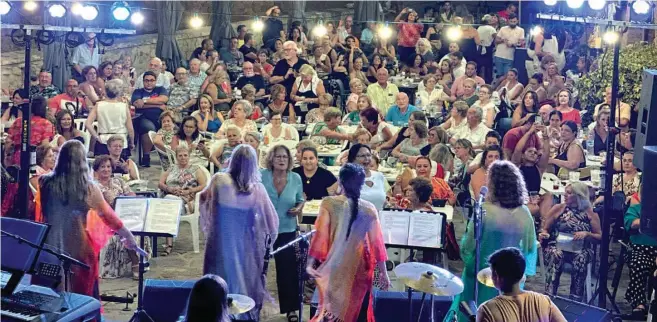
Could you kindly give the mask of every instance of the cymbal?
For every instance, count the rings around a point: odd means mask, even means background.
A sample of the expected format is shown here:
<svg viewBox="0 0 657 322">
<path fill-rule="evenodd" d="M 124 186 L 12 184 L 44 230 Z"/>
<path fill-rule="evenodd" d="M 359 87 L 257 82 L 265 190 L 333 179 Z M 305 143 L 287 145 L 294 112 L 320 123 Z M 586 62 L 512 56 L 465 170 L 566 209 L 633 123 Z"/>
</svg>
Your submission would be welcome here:
<svg viewBox="0 0 657 322">
<path fill-rule="evenodd" d="M 488 267 L 481 270 L 477 273 L 477 278 L 478 282 L 486 286 L 493 288 L 495 288 L 492 277 L 492 271 L 490 267 Z M 524 283 L 526 279 L 526 275 L 523 275 L 523 277 L 520 283 Z"/>
<path fill-rule="evenodd" d="M 407 286 L 413 289 L 429 294 L 444 296 L 453 296 L 462 293 L 464 289 L 462 280 L 446 270 L 429 264 L 414 262 L 410 262 L 401 264 L 395 267 L 394 271 L 397 277 Z"/>
<path fill-rule="evenodd" d="M 255 303 L 254 300 L 247 296 L 239 294 L 228 294 L 228 304 L 229 314 L 233 314 L 233 315 L 245 313 L 249 311 L 255 307 Z"/>
</svg>

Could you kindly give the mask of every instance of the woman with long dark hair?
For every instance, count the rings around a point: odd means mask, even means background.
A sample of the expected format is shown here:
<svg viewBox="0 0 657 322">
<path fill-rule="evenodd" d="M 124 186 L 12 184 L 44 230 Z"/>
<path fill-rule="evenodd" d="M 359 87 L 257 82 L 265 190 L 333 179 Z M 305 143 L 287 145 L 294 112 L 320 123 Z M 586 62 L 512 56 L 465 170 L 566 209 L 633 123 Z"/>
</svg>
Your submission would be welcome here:
<svg viewBox="0 0 657 322">
<path fill-rule="evenodd" d="M 529 118 L 534 115 L 537 115 L 539 110 L 539 105 L 538 96 L 536 92 L 532 91 L 527 91 L 524 95 L 521 102 L 515 109 L 513 113 L 512 120 L 512 127 L 517 127 L 521 126 L 526 123 Z"/>
<path fill-rule="evenodd" d="M 347 163 L 340 171 L 339 177 L 343 195 L 325 198 L 321 203 L 319 215 L 315 224 L 317 231 L 312 241 L 309 253 L 309 259 L 306 269 L 310 276 L 315 278 L 320 294 L 320 301 L 317 313 L 311 321 L 374 321 L 371 293 L 375 267 L 378 268 L 380 282 L 383 289 L 387 289 L 389 284 L 385 263 L 387 256 L 376 209 L 373 204 L 360 198 L 361 188 L 365 181 L 365 171 L 359 164 Z"/>
<path fill-rule="evenodd" d="M 212 274 L 206 274 L 195 283 L 189 295 L 184 322 L 229 322 L 228 297 L 228 287 L 225 281 L 219 276 Z"/>
</svg>

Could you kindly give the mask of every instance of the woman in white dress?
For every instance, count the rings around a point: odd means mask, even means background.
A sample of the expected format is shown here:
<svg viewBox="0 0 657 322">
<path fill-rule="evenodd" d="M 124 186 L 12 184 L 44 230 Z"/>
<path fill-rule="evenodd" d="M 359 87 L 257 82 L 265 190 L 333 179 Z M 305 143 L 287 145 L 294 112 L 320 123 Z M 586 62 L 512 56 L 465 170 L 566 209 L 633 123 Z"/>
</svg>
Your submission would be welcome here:
<svg viewBox="0 0 657 322">
<path fill-rule="evenodd" d="M 385 177 L 381 172 L 370 170 L 370 164 L 372 161 L 373 156 L 371 148 L 369 146 L 361 144 L 355 144 L 349 149 L 347 162 L 362 165 L 366 172 L 365 183 L 361 189 L 361 199 L 371 202 L 376 208 L 378 212 L 382 211 L 386 200 L 386 192 L 390 187 Z"/>
<path fill-rule="evenodd" d="M 124 145 L 122 156 L 124 159 L 128 159 L 130 155 L 130 151 L 134 146 L 134 130 L 129 104 L 123 100 L 122 91 L 124 87 L 123 81 L 118 79 L 114 79 L 106 82 L 105 87 L 107 98 L 102 100 L 97 103 L 96 107 L 92 109 L 85 123 L 86 128 L 96 143 L 94 150 L 94 155 L 109 154 L 107 143 L 108 139 L 113 136 L 119 136 L 123 139 Z M 97 131 L 94 125 L 94 121 L 97 121 Z"/>
<path fill-rule="evenodd" d="M 547 55 L 551 55 L 557 64 L 559 73 L 564 69 L 566 60 L 565 59 L 564 49 L 565 39 L 559 40 L 556 34 L 550 31 L 545 31 L 541 28 L 537 28 L 538 33 L 534 35 L 528 47 L 527 52 L 528 56 L 533 60 L 526 61 L 526 67 L 529 79 L 534 73 L 541 72 L 541 59 Z"/>
<path fill-rule="evenodd" d="M 292 125 L 286 124 L 282 122 L 282 114 L 274 112 L 274 113 L 270 115 L 270 123 L 266 125 L 262 128 L 262 132 L 264 140 L 265 145 L 276 143 L 283 141 L 299 141 L 298 132 L 295 136 L 296 129 Z"/>
</svg>

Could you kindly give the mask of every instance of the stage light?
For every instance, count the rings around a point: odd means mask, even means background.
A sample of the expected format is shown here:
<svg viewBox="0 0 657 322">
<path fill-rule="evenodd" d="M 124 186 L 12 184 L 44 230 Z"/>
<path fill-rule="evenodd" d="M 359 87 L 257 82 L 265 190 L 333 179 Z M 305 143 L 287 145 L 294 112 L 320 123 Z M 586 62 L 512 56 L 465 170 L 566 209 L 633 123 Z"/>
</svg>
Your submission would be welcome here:
<svg viewBox="0 0 657 322">
<path fill-rule="evenodd" d="M 608 44 L 611 45 L 615 44 L 619 39 L 620 37 L 618 33 L 614 31 L 608 31 L 603 34 L 603 41 Z"/>
<path fill-rule="evenodd" d="M 119 21 L 123 21 L 127 20 L 131 13 L 127 3 L 124 1 L 117 1 L 112 5 L 111 10 L 113 16 L 115 20 Z"/>
<path fill-rule="evenodd" d="M 193 17 L 190 19 L 189 23 L 192 28 L 197 29 L 203 26 L 203 21 L 198 15 L 198 13 L 195 13 Z"/>
<path fill-rule="evenodd" d="M 557 0 L 544 0 L 544 4 L 548 6 L 553 6 L 557 4 Z"/>
<path fill-rule="evenodd" d="M 52 18 L 61 18 L 65 16 L 67 10 L 65 6 L 63 4 L 57 3 L 53 3 L 48 6 L 48 11 Z"/>
<path fill-rule="evenodd" d="M 447 31 L 447 38 L 452 41 L 456 41 L 460 40 L 462 35 L 462 31 L 460 27 L 458 26 L 451 26 Z"/>
<path fill-rule="evenodd" d="M 386 25 L 379 28 L 378 34 L 381 39 L 387 40 L 391 38 L 393 34 L 393 30 L 386 24 Z"/>
<path fill-rule="evenodd" d="M 11 9 L 11 4 L 7 1 L 0 1 L 0 15 L 6 15 Z"/>
<path fill-rule="evenodd" d="M 256 16 L 252 24 L 252 30 L 257 33 L 262 32 L 262 31 L 264 28 L 264 23 L 257 17 Z"/>
<path fill-rule="evenodd" d="M 89 21 L 94 20 L 98 15 L 98 10 L 95 6 L 91 5 L 86 5 L 82 7 L 81 14 L 80 14 L 83 19 Z"/>
<path fill-rule="evenodd" d="M 536 26 L 531 29 L 530 30 L 530 34 L 531 36 L 535 36 L 542 32 L 543 30 L 541 26 Z"/>
<path fill-rule="evenodd" d="M 37 9 L 38 8 L 38 4 L 34 1 L 27 1 L 26 3 L 25 1 L 23 8 L 28 11 L 33 11 Z"/>
<path fill-rule="evenodd" d="M 77 2 L 76 2 L 72 4 L 71 9 L 71 13 L 75 15 L 81 15 L 83 11 L 83 6 L 81 3 Z"/>
<path fill-rule="evenodd" d="M 646 14 L 648 13 L 650 8 L 650 3 L 649 5 L 648 1 L 642 0 L 636 0 L 632 5 L 632 7 L 635 13 L 638 14 Z"/>
<path fill-rule="evenodd" d="M 590 8 L 594 10 L 600 10 L 604 8 L 606 4 L 606 0 L 589 0 L 588 3 Z"/>
<path fill-rule="evenodd" d="M 313 28 L 313 34 L 317 37 L 322 37 L 328 33 L 327 29 L 323 24 L 321 21 Z"/>
<path fill-rule="evenodd" d="M 145 19 L 142 13 L 140 12 L 136 12 L 131 15 L 131 21 L 134 25 L 138 25 L 142 24 Z"/>
<path fill-rule="evenodd" d="M 584 0 L 566 0 L 568 7 L 573 8 L 571 9 L 576 9 L 580 8 L 583 4 Z"/>
</svg>

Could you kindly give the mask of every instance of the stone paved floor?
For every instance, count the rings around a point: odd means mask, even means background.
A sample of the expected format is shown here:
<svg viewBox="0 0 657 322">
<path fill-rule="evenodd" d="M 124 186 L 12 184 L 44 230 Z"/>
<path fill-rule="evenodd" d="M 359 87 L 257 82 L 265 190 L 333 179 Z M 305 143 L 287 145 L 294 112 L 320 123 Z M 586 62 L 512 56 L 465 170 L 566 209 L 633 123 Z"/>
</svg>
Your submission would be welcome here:
<svg viewBox="0 0 657 322">
<path fill-rule="evenodd" d="M 145 274 L 145 278 L 170 279 L 182 280 L 187 279 L 194 279 L 200 277 L 202 273 L 203 252 L 204 246 L 202 237 L 200 253 L 193 253 L 189 226 L 182 224 L 180 230 L 180 234 L 174 245 L 174 250 L 171 256 L 153 258 L 151 270 Z M 127 277 L 100 281 L 101 294 L 105 293 L 109 295 L 124 296 L 127 290 L 131 293 L 137 293 L 137 282 Z M 124 305 L 109 303 L 104 303 L 105 313 L 106 318 L 113 321 L 129 321 L 136 304 L 131 305 L 129 311 L 123 311 Z M 139 169 L 142 178 L 150 181 L 150 187 L 156 187 L 160 172 L 159 161 L 153 154 L 151 167 Z M 283 322 L 287 319 L 278 312 L 278 305 L 266 303 L 262 311 L 262 322 Z M 617 302 L 622 311 L 626 312 L 630 309 L 623 297 L 629 281 L 628 268 L 624 267 L 624 272 L 617 295 Z M 267 286 L 273 297 L 277 299 L 277 290 L 275 282 L 275 265 L 270 262 Z M 529 277 L 527 283 L 527 289 L 537 291 L 543 291 L 543 280 L 539 277 Z M 570 278 L 569 273 L 563 273 L 559 293 L 566 296 L 569 292 Z M 465 228 L 460 216 L 455 216 L 455 224 L 457 239 L 459 240 Z M 462 262 L 450 261 L 449 266 L 450 270 L 459 276 L 462 270 Z M 614 254 L 618 254 L 618 244 L 613 246 Z M 304 321 L 308 316 L 308 307 L 306 306 Z M 594 284 L 597 277 L 597 272 L 594 268 Z M 609 288 L 611 286 L 612 270 L 610 274 Z M 157 241 L 161 244 L 165 241 Z M 616 265 L 611 264 L 612 269 Z"/>
</svg>

